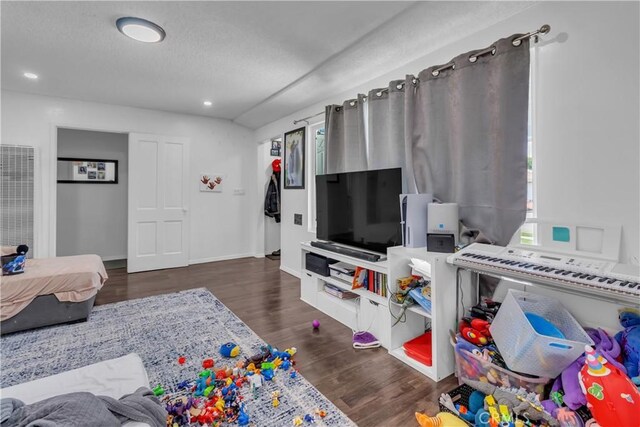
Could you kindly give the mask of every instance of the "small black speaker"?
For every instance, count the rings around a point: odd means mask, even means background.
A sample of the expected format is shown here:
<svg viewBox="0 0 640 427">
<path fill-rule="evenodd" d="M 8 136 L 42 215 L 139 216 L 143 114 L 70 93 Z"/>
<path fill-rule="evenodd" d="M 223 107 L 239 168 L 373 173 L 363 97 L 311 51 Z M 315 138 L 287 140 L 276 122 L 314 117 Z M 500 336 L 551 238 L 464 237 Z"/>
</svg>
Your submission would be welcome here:
<svg viewBox="0 0 640 427">
<path fill-rule="evenodd" d="M 454 253 L 455 249 L 455 239 L 453 234 L 427 234 L 427 249 L 429 252 Z"/>
<path fill-rule="evenodd" d="M 310 271 L 314 272 L 322 276 L 329 277 L 330 275 L 329 265 L 337 262 L 337 261 L 323 256 L 312 253 L 306 253 L 305 258 L 305 268 Z"/>
</svg>

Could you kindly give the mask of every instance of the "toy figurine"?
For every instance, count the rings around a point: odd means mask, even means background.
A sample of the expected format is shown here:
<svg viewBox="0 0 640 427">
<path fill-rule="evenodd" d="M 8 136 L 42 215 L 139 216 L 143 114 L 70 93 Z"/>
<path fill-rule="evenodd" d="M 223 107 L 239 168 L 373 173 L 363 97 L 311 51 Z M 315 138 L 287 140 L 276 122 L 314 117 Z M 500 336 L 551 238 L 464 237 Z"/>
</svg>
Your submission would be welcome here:
<svg viewBox="0 0 640 427">
<path fill-rule="evenodd" d="M 623 352 L 623 363 L 628 375 L 632 380 L 636 386 L 640 386 L 640 313 L 632 309 L 625 309 L 620 311 L 619 318 L 620 323 L 624 330 L 617 333 L 615 338 L 622 348 Z"/>
<path fill-rule="evenodd" d="M 158 384 L 153 390 L 153 392 L 155 396 L 159 396 L 163 394 L 164 394 L 165 391 L 162 386 Z"/>
<path fill-rule="evenodd" d="M 229 357 L 233 358 L 238 356 L 240 352 L 240 348 L 237 344 L 230 342 L 229 343 L 223 344 L 220 348 L 220 354 L 225 357 Z"/>
<path fill-rule="evenodd" d="M 238 416 L 237 421 L 239 426 L 246 426 L 249 424 L 250 418 L 244 409 L 244 404 L 241 404 L 240 407 Z"/>
<path fill-rule="evenodd" d="M 202 366 L 204 369 L 208 369 L 213 367 L 215 362 L 214 361 L 213 359 L 209 358 L 208 359 L 204 359 L 202 362 Z"/>
<path fill-rule="evenodd" d="M 418 422 L 421 427 L 437 427 L 441 426 L 452 427 L 468 427 L 467 423 L 453 414 L 446 412 L 441 412 L 433 417 L 417 412 L 416 411 L 415 415 Z"/>
<path fill-rule="evenodd" d="M 274 408 L 278 407 L 280 402 L 279 401 L 280 392 L 279 391 L 275 391 L 273 392 L 272 393 L 272 405 Z"/>
<path fill-rule="evenodd" d="M 602 427 L 616 427 L 620 426 L 631 427 L 640 427 L 640 392 L 629 378 L 621 370 L 610 364 L 604 365 L 600 362 L 605 360 L 590 346 L 585 346 L 586 358 L 585 364 L 581 370 L 579 376 L 580 386 L 587 399 L 587 405 L 598 424 Z"/>
<path fill-rule="evenodd" d="M 293 425 L 295 426 L 299 426 L 303 424 L 303 421 L 301 417 L 297 416 L 293 419 Z"/>
</svg>

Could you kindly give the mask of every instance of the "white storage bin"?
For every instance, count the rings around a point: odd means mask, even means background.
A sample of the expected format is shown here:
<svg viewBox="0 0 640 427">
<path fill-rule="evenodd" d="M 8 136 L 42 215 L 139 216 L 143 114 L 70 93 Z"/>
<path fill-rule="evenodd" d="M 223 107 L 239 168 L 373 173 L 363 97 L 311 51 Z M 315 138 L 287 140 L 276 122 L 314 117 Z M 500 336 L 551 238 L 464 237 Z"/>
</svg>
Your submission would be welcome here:
<svg viewBox="0 0 640 427">
<path fill-rule="evenodd" d="M 510 370 L 548 378 L 555 378 L 584 352 L 585 344 L 593 345 L 593 342 L 584 330 L 565 308 L 557 300 L 543 296 L 511 289 L 507 295 L 490 328 L 492 336 L 501 354 Z M 565 340 L 538 334 L 525 316 L 525 313 L 532 313 L 541 316 L 556 326 L 563 333 Z"/>
</svg>

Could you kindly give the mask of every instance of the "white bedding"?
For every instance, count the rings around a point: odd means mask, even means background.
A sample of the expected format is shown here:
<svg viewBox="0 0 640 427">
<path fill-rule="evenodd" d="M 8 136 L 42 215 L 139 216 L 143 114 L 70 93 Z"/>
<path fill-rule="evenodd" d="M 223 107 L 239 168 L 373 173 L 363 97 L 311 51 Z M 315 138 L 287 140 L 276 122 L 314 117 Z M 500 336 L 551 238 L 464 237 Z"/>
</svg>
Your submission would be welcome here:
<svg viewBox="0 0 640 427">
<path fill-rule="evenodd" d="M 47 377 L 5 388 L 0 390 L 0 397 L 6 398 L 10 397 L 18 399 L 28 404 L 40 401 L 61 394 L 84 391 L 99 395 L 109 396 L 116 399 L 133 392 L 140 387 L 149 387 L 149 381 L 141 358 L 135 352 L 122 357 L 101 362 Z M 122 425 L 129 427 L 144 427 L 148 424 L 136 422 L 128 422 Z"/>
</svg>

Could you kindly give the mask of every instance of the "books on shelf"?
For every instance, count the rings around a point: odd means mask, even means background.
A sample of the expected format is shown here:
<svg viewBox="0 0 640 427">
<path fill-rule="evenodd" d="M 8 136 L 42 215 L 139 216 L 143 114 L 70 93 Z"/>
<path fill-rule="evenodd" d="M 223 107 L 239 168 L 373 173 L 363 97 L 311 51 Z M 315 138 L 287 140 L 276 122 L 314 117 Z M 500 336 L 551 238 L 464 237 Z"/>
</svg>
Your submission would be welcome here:
<svg viewBox="0 0 640 427">
<path fill-rule="evenodd" d="M 336 286 L 329 284 L 324 284 L 324 291 L 329 294 L 338 298 L 343 299 L 351 299 L 358 298 L 358 295 L 352 292 L 346 291 Z"/>
<path fill-rule="evenodd" d="M 387 295 L 387 275 L 382 273 L 360 267 L 357 267 L 353 278 L 352 287 L 354 289 L 364 289 L 381 296 L 386 297 Z"/>
</svg>

